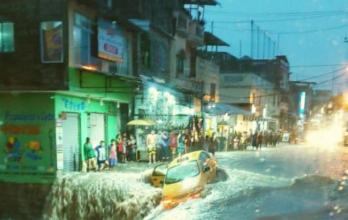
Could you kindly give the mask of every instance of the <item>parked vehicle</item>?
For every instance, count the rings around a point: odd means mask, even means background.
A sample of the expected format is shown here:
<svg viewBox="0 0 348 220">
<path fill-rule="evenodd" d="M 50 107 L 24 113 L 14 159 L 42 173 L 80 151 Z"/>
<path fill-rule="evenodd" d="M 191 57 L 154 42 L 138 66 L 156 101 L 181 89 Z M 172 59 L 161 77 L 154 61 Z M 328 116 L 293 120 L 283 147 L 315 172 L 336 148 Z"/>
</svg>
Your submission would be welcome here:
<svg viewBox="0 0 348 220">
<path fill-rule="evenodd" d="M 162 203 L 164 207 L 168 209 L 176 206 L 182 202 L 186 201 L 187 199 L 200 197 L 202 192 L 205 188 L 206 184 L 214 180 L 216 176 L 217 164 L 216 160 L 206 151 L 194 151 L 196 152 L 189 153 L 175 159 L 169 164 L 164 178 L 163 187 L 163 196 Z"/>
</svg>

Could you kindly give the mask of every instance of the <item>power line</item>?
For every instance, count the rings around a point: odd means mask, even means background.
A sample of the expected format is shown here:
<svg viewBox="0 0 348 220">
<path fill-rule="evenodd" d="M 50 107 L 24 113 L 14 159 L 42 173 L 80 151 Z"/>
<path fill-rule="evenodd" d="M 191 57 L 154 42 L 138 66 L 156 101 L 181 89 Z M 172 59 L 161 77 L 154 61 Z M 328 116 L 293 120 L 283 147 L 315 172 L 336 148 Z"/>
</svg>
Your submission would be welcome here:
<svg viewBox="0 0 348 220">
<path fill-rule="evenodd" d="M 331 30 L 335 30 L 344 28 L 348 27 L 348 24 L 344 24 L 346 25 L 342 25 L 330 27 L 324 28 L 314 29 L 302 31 L 282 31 L 266 30 L 263 31 L 273 34 L 285 35 L 296 34 L 304 34 L 322 32 Z M 236 29 L 229 29 L 225 27 L 217 27 L 215 28 L 221 29 L 233 31 L 243 31 L 248 32 L 251 30 L 246 28 Z"/>
<path fill-rule="evenodd" d="M 335 30 L 344 28 L 348 27 L 348 24 L 344 24 L 346 25 L 342 25 L 331 27 L 323 28 L 319 29 L 315 29 L 303 31 L 295 31 L 283 32 L 279 32 L 277 33 L 283 35 L 296 34 L 303 34 L 310 33 L 321 32 L 331 30 Z"/>
<path fill-rule="evenodd" d="M 330 71 L 329 72 L 321 73 L 318 75 L 313 76 L 306 78 L 298 80 L 300 81 L 306 81 L 312 79 L 318 78 L 326 75 L 336 73 L 341 71 L 345 69 L 345 67 L 341 67 L 341 68 Z"/>
<path fill-rule="evenodd" d="M 331 14 L 348 13 L 348 11 L 346 10 L 341 10 L 321 11 L 305 11 L 301 12 L 297 11 L 293 12 L 251 12 L 235 11 L 217 10 L 213 10 L 207 9 L 206 12 L 209 13 L 218 13 L 220 14 L 227 13 L 231 15 L 246 16 L 271 16 L 287 16 L 310 15 L 314 15 Z"/>
<path fill-rule="evenodd" d="M 329 67 L 338 66 L 347 65 L 345 64 L 320 64 L 316 65 L 315 64 L 311 65 L 294 65 L 289 67 L 292 68 L 309 68 L 324 67 Z"/>
<path fill-rule="evenodd" d="M 333 81 L 338 79 L 344 76 L 345 76 L 345 74 L 347 73 L 344 72 L 340 73 L 340 74 L 336 76 L 331 78 L 331 79 L 326 80 L 316 83 L 316 85 L 314 86 L 320 85 L 327 84 L 325 83 L 333 82 Z"/>
<path fill-rule="evenodd" d="M 308 17 L 292 18 L 282 18 L 284 19 L 279 18 L 275 19 L 257 20 L 258 23 L 278 22 L 290 21 L 303 20 L 316 19 L 320 18 L 331 17 L 343 16 L 346 14 L 334 14 L 330 15 L 313 15 Z M 248 23 L 250 22 L 250 18 L 249 20 L 245 20 L 227 21 L 215 21 L 213 22 L 220 23 Z"/>
</svg>

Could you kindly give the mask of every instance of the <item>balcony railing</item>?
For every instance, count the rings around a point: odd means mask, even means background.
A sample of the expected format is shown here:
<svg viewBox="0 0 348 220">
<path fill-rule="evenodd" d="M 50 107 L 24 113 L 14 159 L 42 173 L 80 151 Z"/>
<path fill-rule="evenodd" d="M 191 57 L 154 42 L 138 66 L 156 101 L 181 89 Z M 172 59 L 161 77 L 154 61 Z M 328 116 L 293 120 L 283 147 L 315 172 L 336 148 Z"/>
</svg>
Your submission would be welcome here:
<svg viewBox="0 0 348 220">
<path fill-rule="evenodd" d="M 174 84 L 177 88 L 185 90 L 190 91 L 197 94 L 201 94 L 203 93 L 204 83 L 201 81 L 200 81 L 189 79 L 185 77 L 182 77 L 178 78 L 172 79 L 172 84 Z"/>
<path fill-rule="evenodd" d="M 183 37 L 187 37 L 189 30 L 189 23 L 191 19 L 189 13 L 185 11 L 176 11 L 174 15 L 176 18 L 176 33 L 181 36 Z"/>
</svg>

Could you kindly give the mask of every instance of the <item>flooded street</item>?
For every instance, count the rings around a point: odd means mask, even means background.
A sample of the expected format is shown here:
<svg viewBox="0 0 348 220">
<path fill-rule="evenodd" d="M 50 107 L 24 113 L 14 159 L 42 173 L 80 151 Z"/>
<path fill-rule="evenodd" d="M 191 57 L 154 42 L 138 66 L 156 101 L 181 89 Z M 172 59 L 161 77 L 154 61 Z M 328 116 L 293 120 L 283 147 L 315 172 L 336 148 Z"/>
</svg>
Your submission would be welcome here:
<svg viewBox="0 0 348 220">
<path fill-rule="evenodd" d="M 142 173 L 147 166 L 141 166 L 144 164 L 137 164 L 133 163 L 122 167 L 118 167 L 118 171 L 112 171 L 84 173 L 75 173 L 63 174 L 57 179 L 47 200 L 47 207 L 44 215 L 44 219 L 142 219 L 151 210 L 159 204 L 161 197 L 161 190 L 152 187 L 146 183 L 145 176 L 146 172 Z"/>
<path fill-rule="evenodd" d="M 302 145 L 289 145 L 276 148 L 266 148 L 259 151 L 217 153 L 218 164 L 229 176 L 227 180 L 209 185 L 207 198 L 194 200 L 181 205 L 169 211 L 163 211 L 160 206 L 146 219 L 255 219 L 347 219 L 348 215 L 347 209 L 348 193 L 346 187 L 348 171 L 348 149 L 343 147 L 321 148 Z"/>
</svg>

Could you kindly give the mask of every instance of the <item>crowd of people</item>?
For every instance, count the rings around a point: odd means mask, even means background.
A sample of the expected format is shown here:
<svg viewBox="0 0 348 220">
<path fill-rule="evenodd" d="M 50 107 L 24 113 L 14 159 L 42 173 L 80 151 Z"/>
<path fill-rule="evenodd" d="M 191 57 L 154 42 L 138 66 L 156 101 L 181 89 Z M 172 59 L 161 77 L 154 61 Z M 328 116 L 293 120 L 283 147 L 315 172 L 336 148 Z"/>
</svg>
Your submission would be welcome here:
<svg viewBox="0 0 348 220">
<path fill-rule="evenodd" d="M 257 149 L 261 149 L 262 147 L 275 146 L 281 141 L 282 137 L 282 136 L 281 132 L 265 131 L 256 131 L 256 132 L 248 134 L 248 132 L 235 132 L 229 135 L 228 138 L 222 137 L 224 136 L 219 136 L 219 147 L 218 147 L 220 151 L 225 150 L 229 151 L 232 150 L 245 150 L 249 147 L 251 146 L 253 148 Z"/>
<path fill-rule="evenodd" d="M 214 133 L 207 135 L 200 134 L 187 129 L 188 130 L 173 130 L 169 131 L 165 130 L 151 131 L 145 136 L 145 143 L 148 155 L 148 160 L 150 164 L 162 161 L 170 161 L 177 156 L 197 150 L 205 150 L 214 155 L 216 151 L 246 150 L 249 146 L 255 149 L 261 149 L 262 147 L 275 146 L 281 141 L 281 132 L 259 131 L 249 134 L 246 132 L 235 132 L 225 136 Z M 108 147 L 102 139 L 98 146 L 93 147 L 88 137 L 84 145 L 84 166 L 86 171 L 94 170 L 95 171 L 114 167 L 119 163 L 127 163 L 127 161 L 136 161 L 137 144 L 134 136 L 124 133 L 121 135 L 117 135 L 116 138 L 111 140 Z"/>
<path fill-rule="evenodd" d="M 193 132 L 193 133 L 188 130 L 158 131 L 152 130 L 146 137 L 146 146 L 148 151 L 149 159 L 149 163 L 154 163 L 157 161 L 167 161 L 171 160 L 177 156 L 186 153 L 197 150 L 203 149 L 208 150 L 213 153 L 215 152 L 215 147 L 216 143 L 212 143 L 217 140 L 214 136 L 203 139 L 201 137 L 197 132 Z M 211 144 L 208 143 L 211 142 Z"/>
<path fill-rule="evenodd" d="M 100 141 L 98 146 L 93 147 L 89 137 L 87 137 L 85 142 L 83 146 L 84 157 L 83 168 L 81 168 L 85 171 L 97 171 L 104 170 L 108 168 L 113 168 L 119 163 L 125 163 L 128 161 L 136 161 L 136 149 L 137 149 L 135 137 L 132 135 L 128 135 L 126 132 L 121 135 L 117 135 L 116 138 L 111 140 L 109 145 L 107 147 L 104 140 Z"/>
</svg>

